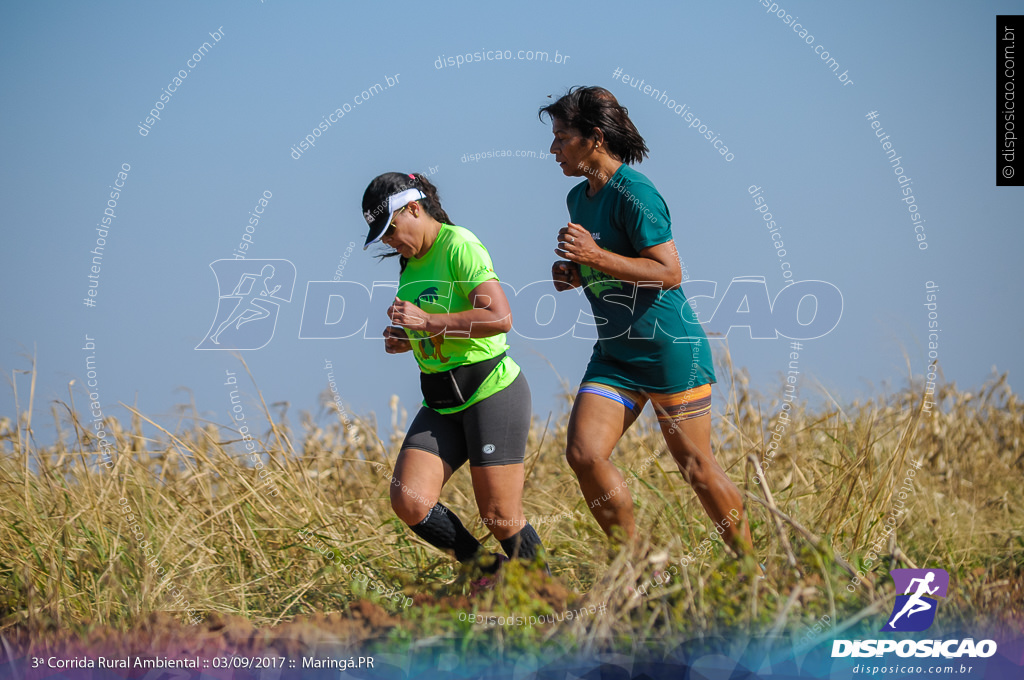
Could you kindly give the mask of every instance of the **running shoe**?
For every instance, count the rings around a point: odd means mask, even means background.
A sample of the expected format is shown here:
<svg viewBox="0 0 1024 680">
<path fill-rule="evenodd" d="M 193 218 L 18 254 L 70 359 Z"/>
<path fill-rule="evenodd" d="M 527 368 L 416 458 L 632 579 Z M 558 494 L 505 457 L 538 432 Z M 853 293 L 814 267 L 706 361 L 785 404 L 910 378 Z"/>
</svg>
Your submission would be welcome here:
<svg viewBox="0 0 1024 680">
<path fill-rule="evenodd" d="M 504 554 L 496 553 L 489 553 L 478 558 L 476 566 L 485 574 L 471 583 L 471 595 L 475 595 L 484 590 L 488 590 L 493 588 L 497 582 L 498 577 L 502 564 L 511 561 Z"/>
</svg>

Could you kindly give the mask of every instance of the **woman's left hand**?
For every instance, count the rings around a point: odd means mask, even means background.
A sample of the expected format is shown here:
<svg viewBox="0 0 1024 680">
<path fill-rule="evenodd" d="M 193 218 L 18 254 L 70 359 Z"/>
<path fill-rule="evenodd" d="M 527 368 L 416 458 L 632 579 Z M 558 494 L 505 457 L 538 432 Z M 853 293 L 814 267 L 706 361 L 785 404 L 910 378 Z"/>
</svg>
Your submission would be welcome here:
<svg viewBox="0 0 1024 680">
<path fill-rule="evenodd" d="M 570 223 L 558 232 L 558 243 L 554 252 L 559 256 L 576 263 L 595 267 L 604 251 L 597 245 L 589 231 L 578 224 Z"/>
<path fill-rule="evenodd" d="M 401 300 L 396 297 L 394 301 L 387 311 L 388 316 L 394 325 L 406 328 L 421 330 L 429 330 L 428 327 L 431 315 L 427 313 L 411 302 Z"/>
</svg>

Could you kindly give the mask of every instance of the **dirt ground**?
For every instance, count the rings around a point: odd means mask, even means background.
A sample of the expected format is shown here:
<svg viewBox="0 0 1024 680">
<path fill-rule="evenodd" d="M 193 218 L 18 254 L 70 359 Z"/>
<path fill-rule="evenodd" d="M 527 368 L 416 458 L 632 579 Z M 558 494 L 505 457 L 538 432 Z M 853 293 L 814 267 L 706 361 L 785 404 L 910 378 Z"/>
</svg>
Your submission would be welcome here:
<svg viewBox="0 0 1024 680">
<path fill-rule="evenodd" d="M 256 627 L 246 617 L 209 612 L 200 624 L 189 625 L 182 616 L 169 612 L 152 612 L 131 631 L 115 630 L 106 626 L 95 626 L 85 634 L 53 625 L 38 627 L 14 626 L 0 633 L 0 662 L 6 663 L 11 659 L 55 656 L 66 659 L 103 655 L 109 658 L 146 657 L 188 658 L 233 655 L 252 657 L 265 655 L 295 658 L 312 654 L 349 649 L 365 649 L 375 643 L 383 643 L 395 629 L 405 629 L 415 637 L 427 637 L 421 632 L 416 634 L 410 621 L 368 600 L 360 600 L 351 604 L 346 611 L 299 616 L 274 626 Z M 412 607 L 429 606 L 450 612 L 471 611 L 475 603 L 467 596 L 436 596 L 430 593 L 414 594 Z M 567 607 L 567 592 L 561 585 L 548 581 L 533 594 L 558 612 Z"/>
</svg>

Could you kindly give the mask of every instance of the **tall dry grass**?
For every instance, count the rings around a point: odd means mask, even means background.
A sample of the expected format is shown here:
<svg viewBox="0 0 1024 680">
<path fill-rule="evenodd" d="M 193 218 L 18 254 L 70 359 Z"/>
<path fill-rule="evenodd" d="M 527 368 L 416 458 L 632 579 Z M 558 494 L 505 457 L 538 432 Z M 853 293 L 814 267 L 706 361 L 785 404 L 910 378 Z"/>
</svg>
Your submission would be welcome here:
<svg viewBox="0 0 1024 680">
<path fill-rule="evenodd" d="M 0 635 L 84 635 L 99 625 L 129 632 L 153 611 L 243 616 L 257 626 L 270 626 L 312 611 L 343 611 L 361 597 L 377 602 L 400 622 L 395 640 L 454 633 L 483 646 L 569 639 L 584 650 L 611 641 L 670 639 L 726 631 L 783 634 L 803 639 L 847 625 L 880 625 L 892 602 L 891 567 L 942 567 L 951 574 L 951 592 L 942 610 L 942 626 L 1019 625 L 1024 618 L 1021 578 L 1024 563 L 1024 409 L 1003 375 L 972 394 L 941 385 L 932 412 L 922 411 L 921 384 L 861 403 L 794 408 L 763 485 L 753 483 L 780 411 L 780 401 L 755 394 L 726 356 L 718 374 L 726 376 L 726 412 L 714 414 L 713 444 L 720 461 L 745 494 L 763 579 L 754 561 L 734 561 L 719 540 L 706 555 L 695 555 L 712 526 L 682 479 L 648 413 L 623 437 L 613 460 L 636 479 L 631 485 L 641 543 L 627 550 L 612 549 L 591 516 L 562 455 L 569 408 L 534 426 L 528 444 L 525 508 L 545 545 L 556 585 L 516 567 L 496 590 L 472 598 L 452 560 L 424 544 L 393 516 L 388 499 L 390 474 L 409 414 L 393 398 L 390 422 L 379 428 L 371 415 L 346 428 L 326 392 L 327 425 L 305 414 L 296 428 L 271 410 L 255 386 L 241 387 L 249 424 L 262 421 L 257 439 L 274 487 L 261 480 L 232 425 L 206 421 L 193 409 L 183 410 L 175 425 L 159 424 L 127 406 L 131 419 L 104 422 L 116 454 L 111 470 L 101 466 L 95 441 L 72 398 L 51 408 L 59 437 L 52 446 L 35 445 L 31 409 L 0 423 Z M 458 611 L 538 615 L 603 602 L 607 612 L 559 626 L 483 626 L 459 620 Z M 488 534 L 478 520 L 468 473 L 459 472 L 444 490 L 443 501 L 481 538 Z M 865 558 L 882 533 L 912 461 L 920 465 L 897 526 L 866 570 Z M 415 597 L 407 608 L 369 591 L 357 572 Z M 122 499 L 130 506 L 149 552 L 128 527 Z M 337 555 L 336 565 L 316 550 L 319 542 Z M 316 541 L 301 540 L 299 530 L 311 531 Z M 492 537 L 484 545 L 499 550 Z"/>
</svg>

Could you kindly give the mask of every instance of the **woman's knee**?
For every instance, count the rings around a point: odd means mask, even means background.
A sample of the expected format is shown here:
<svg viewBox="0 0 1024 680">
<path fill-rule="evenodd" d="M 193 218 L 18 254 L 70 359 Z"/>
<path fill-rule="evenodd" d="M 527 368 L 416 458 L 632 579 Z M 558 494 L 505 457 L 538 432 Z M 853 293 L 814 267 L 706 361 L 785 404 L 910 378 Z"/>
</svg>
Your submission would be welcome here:
<svg viewBox="0 0 1024 680">
<path fill-rule="evenodd" d="M 738 490 L 735 485 L 722 468 L 716 464 L 709 464 L 699 458 L 695 457 L 688 461 L 687 466 L 680 466 L 688 483 L 697 490 L 706 489 L 713 495 L 723 497 L 740 496 Z"/>
<path fill-rule="evenodd" d="M 566 446 L 565 455 L 567 461 L 571 468 L 577 473 L 586 471 L 607 460 L 607 457 L 595 452 L 593 447 L 589 447 L 579 442 L 570 441 Z"/>
<path fill-rule="evenodd" d="M 429 511 L 437 502 L 436 498 L 431 499 L 422 494 L 411 489 L 401 483 L 397 484 L 393 483 L 390 490 L 391 506 L 396 515 L 409 526 L 417 524 L 423 520 Z"/>
<path fill-rule="evenodd" d="M 508 537 L 516 534 L 525 526 L 526 520 L 522 517 L 522 512 L 511 507 L 487 507 L 480 510 L 481 522 L 499 539 Z"/>
<path fill-rule="evenodd" d="M 714 486 L 720 481 L 717 477 L 716 472 L 716 466 L 710 465 L 698 455 L 694 455 L 688 452 L 675 456 L 677 464 L 685 479 L 691 486 L 704 488 Z"/>
</svg>

